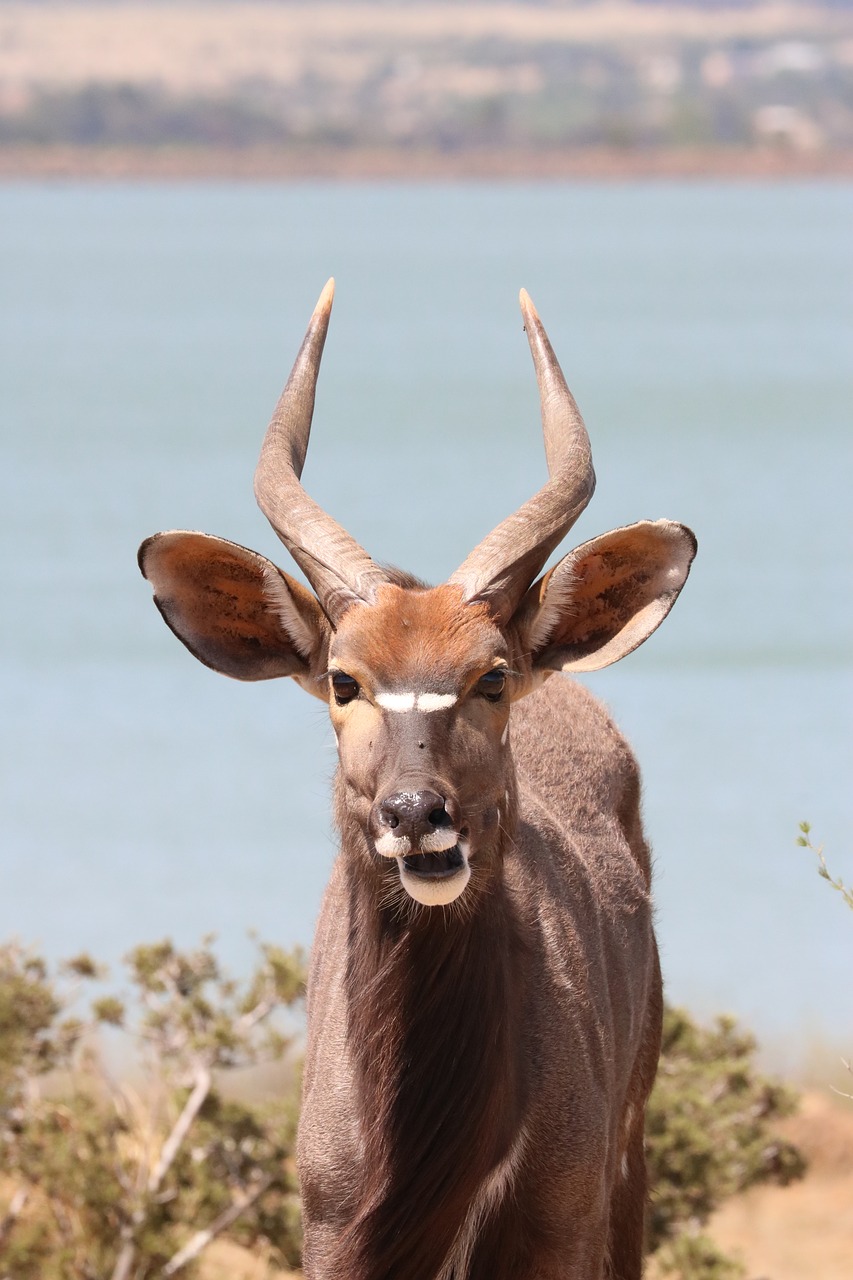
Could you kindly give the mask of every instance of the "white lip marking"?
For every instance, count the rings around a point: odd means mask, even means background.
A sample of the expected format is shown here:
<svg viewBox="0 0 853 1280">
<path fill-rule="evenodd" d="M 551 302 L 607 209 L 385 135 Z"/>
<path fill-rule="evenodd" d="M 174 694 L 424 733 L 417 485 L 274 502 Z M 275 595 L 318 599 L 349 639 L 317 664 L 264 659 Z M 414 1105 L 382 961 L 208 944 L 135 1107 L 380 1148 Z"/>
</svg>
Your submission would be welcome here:
<svg viewBox="0 0 853 1280">
<path fill-rule="evenodd" d="M 457 695 L 429 692 L 418 694 L 413 692 L 401 693 L 383 693 L 376 694 L 376 703 L 386 710 L 397 712 L 407 712 L 415 709 L 427 713 L 449 708 L 456 704 L 458 700 Z"/>
<path fill-rule="evenodd" d="M 422 837 L 419 843 L 420 850 L 425 853 L 436 853 L 445 851 L 454 847 L 458 841 L 458 833 L 450 829 L 441 829 L 434 832 L 430 832 Z"/>
<path fill-rule="evenodd" d="M 393 858 L 404 856 L 411 851 L 411 842 L 407 836 L 397 837 L 391 832 L 387 832 L 374 842 L 377 852 L 386 857 Z"/>
<path fill-rule="evenodd" d="M 458 841 L 464 864 L 454 876 L 431 881 L 408 871 L 401 856 L 398 862 L 398 866 L 401 883 L 406 892 L 416 901 L 427 907 L 448 905 L 461 895 L 470 880 L 471 872 L 469 864 L 469 847 L 467 841 Z"/>
<path fill-rule="evenodd" d="M 467 885 L 471 874 L 467 860 L 454 876 L 433 881 L 427 880 L 409 872 L 401 860 L 399 864 L 400 879 L 403 887 L 414 900 L 427 907 L 448 905 L 459 897 Z"/>
</svg>

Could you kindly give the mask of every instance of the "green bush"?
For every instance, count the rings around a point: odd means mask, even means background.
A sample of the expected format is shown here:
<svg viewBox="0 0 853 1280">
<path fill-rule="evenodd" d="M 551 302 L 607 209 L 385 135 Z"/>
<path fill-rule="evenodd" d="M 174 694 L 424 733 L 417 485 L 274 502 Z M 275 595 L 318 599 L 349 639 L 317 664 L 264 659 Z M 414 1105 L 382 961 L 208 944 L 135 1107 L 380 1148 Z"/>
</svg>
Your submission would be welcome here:
<svg viewBox="0 0 853 1280">
<path fill-rule="evenodd" d="M 169 941 L 135 948 L 127 958 L 132 999 L 100 994 L 90 999 L 86 1018 L 71 1016 L 84 987 L 103 976 L 89 956 L 78 956 L 52 976 L 43 960 L 14 943 L 0 947 L 0 1169 L 0 1251 L 3 1276 L 15 1280 L 142 1280 L 155 1275 L 192 1275 L 205 1246 L 223 1234 L 278 1265 L 299 1265 L 300 1238 L 293 1151 L 297 1106 L 295 1087 L 275 1106 L 243 1101 L 221 1087 L 228 1069 L 281 1058 L 291 1044 L 280 1017 L 299 1007 L 304 990 L 304 957 L 262 944 L 256 970 L 243 986 L 222 975 L 208 938 L 196 951 L 180 952 Z M 794 1095 L 755 1072 L 753 1039 L 725 1017 L 703 1030 L 679 1009 L 666 1010 L 662 1060 L 646 1120 L 651 1189 L 648 1243 L 655 1274 L 690 1280 L 733 1280 L 742 1273 L 701 1231 L 724 1199 L 759 1182 L 785 1183 L 802 1174 L 803 1162 L 795 1148 L 773 1136 L 773 1122 L 793 1109 Z M 138 1088 L 111 1079 L 98 1046 L 104 1026 L 119 1027 L 135 1041 L 144 1076 Z"/>
<path fill-rule="evenodd" d="M 209 938 L 194 952 L 179 952 L 169 941 L 135 949 L 127 959 L 134 996 L 132 1015 L 115 995 L 92 1000 L 90 1016 L 79 1020 L 68 1013 L 80 985 L 102 975 L 88 957 L 78 957 L 52 979 L 43 960 L 14 943 L 0 948 L 0 1163 L 8 1185 L 0 1185 L 0 1243 L 4 1275 L 17 1280 L 141 1280 L 154 1275 L 191 1275 L 206 1245 L 224 1233 L 284 1266 L 298 1263 L 300 1247 L 293 1147 L 297 1108 L 294 1095 L 267 1106 L 239 1101 L 222 1093 L 223 1072 L 282 1056 L 290 1041 L 277 1024 L 283 1011 L 299 1004 L 305 987 L 302 955 L 264 945 L 249 983 L 242 987 L 221 975 Z M 144 1077 L 139 1090 L 111 1079 L 94 1036 L 98 1024 L 124 1027 L 137 1041 Z"/>
</svg>

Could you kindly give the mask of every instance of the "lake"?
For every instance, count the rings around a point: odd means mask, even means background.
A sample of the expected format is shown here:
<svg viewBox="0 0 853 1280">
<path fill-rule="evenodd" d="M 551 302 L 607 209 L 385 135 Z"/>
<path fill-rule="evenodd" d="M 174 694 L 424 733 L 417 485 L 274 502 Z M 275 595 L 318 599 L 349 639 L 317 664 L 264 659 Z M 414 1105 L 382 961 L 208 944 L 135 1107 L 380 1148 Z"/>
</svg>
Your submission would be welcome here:
<svg viewBox="0 0 853 1280">
<path fill-rule="evenodd" d="M 339 283 L 304 484 L 376 557 L 441 582 L 485 532 L 541 485 L 545 474 L 535 383 L 516 301 L 520 285 L 533 295 L 591 432 L 599 489 L 571 536 L 576 542 L 637 518 L 668 516 L 693 526 L 701 547 L 689 584 L 665 625 L 637 654 L 589 679 L 636 747 L 645 777 L 645 820 L 655 852 L 659 931 L 669 995 L 704 1014 L 730 1009 L 772 1042 L 802 1043 L 817 1036 L 853 1046 L 853 918 L 795 843 L 798 821 L 808 817 L 833 869 L 853 881 L 851 494 L 853 188 L 846 184 L 428 185 L 0 185 L 3 662 L 0 677 L 0 938 L 17 935 L 60 957 L 85 948 L 113 964 L 133 944 L 168 934 L 187 944 L 215 930 L 225 962 L 239 972 L 250 957 L 249 928 L 274 941 L 308 943 L 335 847 L 327 803 L 335 747 L 323 707 L 290 682 L 241 686 L 198 665 L 164 628 L 134 562 L 139 540 L 160 528 L 199 528 L 252 546 L 294 570 L 253 502 L 252 476 L 263 433 L 320 289 L 331 273 Z"/>
</svg>

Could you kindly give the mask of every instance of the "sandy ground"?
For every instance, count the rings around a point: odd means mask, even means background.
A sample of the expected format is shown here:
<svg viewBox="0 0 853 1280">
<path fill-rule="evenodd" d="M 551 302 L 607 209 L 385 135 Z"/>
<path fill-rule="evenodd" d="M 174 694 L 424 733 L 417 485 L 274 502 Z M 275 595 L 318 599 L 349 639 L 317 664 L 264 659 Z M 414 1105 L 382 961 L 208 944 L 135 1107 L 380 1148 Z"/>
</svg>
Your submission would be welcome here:
<svg viewBox="0 0 853 1280">
<path fill-rule="evenodd" d="M 4 3 L 0 8 L 0 92 L 8 95 L 36 84 L 72 86 L 91 81 L 154 84 L 177 91 L 224 89 L 236 82 L 257 79 L 287 83 L 302 74 L 306 66 L 336 81 L 359 80 L 377 59 L 395 58 L 416 48 L 497 39 L 514 43 L 520 56 L 533 44 L 657 41 L 668 38 L 708 41 L 741 38 L 797 39 L 853 35 L 853 15 L 843 10 L 771 0 L 748 7 L 738 6 L 704 9 L 663 4 L 643 5 L 617 0 L 560 8 L 488 2 L 467 5 L 416 3 L 401 7 L 366 3 L 298 3 L 282 6 L 248 3 L 237 5 L 177 1 L 168 5 L 71 3 L 56 4 Z"/>
<path fill-rule="evenodd" d="M 710 1231 L 724 1249 L 739 1254 L 747 1266 L 750 1280 L 849 1280 L 853 1277 L 853 1101 L 810 1092 L 804 1097 L 798 1114 L 779 1128 L 802 1149 L 811 1164 L 805 1180 L 788 1188 L 758 1187 L 728 1203 L 713 1219 Z"/>
</svg>

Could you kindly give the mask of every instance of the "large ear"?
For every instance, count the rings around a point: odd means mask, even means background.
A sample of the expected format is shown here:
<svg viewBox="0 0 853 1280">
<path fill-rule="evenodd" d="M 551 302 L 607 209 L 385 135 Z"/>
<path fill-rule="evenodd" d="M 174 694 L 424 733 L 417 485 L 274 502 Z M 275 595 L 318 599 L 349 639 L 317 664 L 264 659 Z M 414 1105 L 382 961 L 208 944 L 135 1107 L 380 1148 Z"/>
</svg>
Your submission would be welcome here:
<svg viewBox="0 0 853 1280">
<path fill-rule="evenodd" d="M 169 628 L 202 663 L 226 675 L 249 682 L 292 675 L 307 689 L 325 699 L 326 693 L 310 676 L 328 636 L 328 623 L 317 600 L 311 593 L 261 555 L 229 541 L 197 532 L 173 531 L 154 535 L 141 544 L 138 557 L 143 576 L 153 585 L 155 602 Z"/>
<path fill-rule="evenodd" d="M 596 670 L 612 664 L 638 647 L 662 622 L 673 605 L 687 577 L 697 546 L 693 533 L 683 525 L 664 520 L 644 521 L 607 533 L 576 548 L 530 589 L 517 614 L 523 645 L 531 655 L 534 669 L 582 672 Z"/>
</svg>

